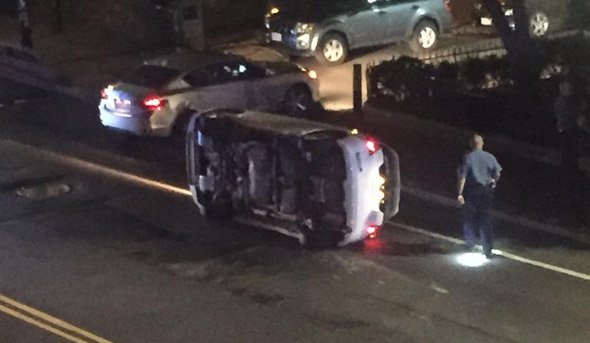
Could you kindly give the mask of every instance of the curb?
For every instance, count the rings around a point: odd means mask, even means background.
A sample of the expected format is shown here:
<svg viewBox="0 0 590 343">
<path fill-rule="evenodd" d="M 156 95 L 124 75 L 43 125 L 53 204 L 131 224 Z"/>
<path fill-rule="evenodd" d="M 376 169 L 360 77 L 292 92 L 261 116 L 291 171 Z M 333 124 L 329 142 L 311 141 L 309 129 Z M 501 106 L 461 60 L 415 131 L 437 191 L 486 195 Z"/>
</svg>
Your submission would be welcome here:
<svg viewBox="0 0 590 343">
<path fill-rule="evenodd" d="M 390 111 L 365 103 L 363 108 L 367 115 L 375 115 L 395 120 L 395 124 L 406 128 L 411 131 L 429 135 L 434 134 L 446 140 L 457 142 L 466 142 L 471 135 L 472 131 L 432 120 L 428 120 L 420 118 L 403 113 Z M 503 136 L 495 134 L 485 134 L 488 145 L 493 145 L 494 150 L 538 161 L 547 164 L 557 166 L 561 164 L 560 154 L 557 150 L 553 149 L 544 148 Z M 584 157 L 580 159 L 580 169 L 590 174 L 590 157 Z"/>
</svg>

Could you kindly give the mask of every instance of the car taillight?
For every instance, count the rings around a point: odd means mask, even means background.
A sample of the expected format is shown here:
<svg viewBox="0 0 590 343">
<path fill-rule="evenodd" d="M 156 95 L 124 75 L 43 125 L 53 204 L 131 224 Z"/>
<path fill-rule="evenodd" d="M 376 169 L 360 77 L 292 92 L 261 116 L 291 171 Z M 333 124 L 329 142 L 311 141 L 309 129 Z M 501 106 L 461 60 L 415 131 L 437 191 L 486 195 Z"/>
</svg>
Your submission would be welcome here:
<svg viewBox="0 0 590 343">
<path fill-rule="evenodd" d="M 142 102 L 143 107 L 150 111 L 155 111 L 159 110 L 165 105 L 166 101 L 166 100 L 156 95 L 145 97 Z"/>
<path fill-rule="evenodd" d="M 380 145 L 378 141 L 372 138 L 367 138 L 365 142 L 365 145 L 368 150 L 370 155 L 372 155 L 377 152 L 380 148 Z"/>
<path fill-rule="evenodd" d="M 452 8 L 451 5 L 451 0 L 444 0 L 444 7 L 447 12 L 451 13 Z"/>
<path fill-rule="evenodd" d="M 379 227 L 374 225 L 367 227 L 366 232 L 367 230 L 368 236 L 368 237 L 372 239 L 376 237 L 377 236 L 377 232 Z"/>
<path fill-rule="evenodd" d="M 108 85 L 108 86 L 102 89 L 101 89 L 100 93 L 101 99 L 108 99 L 110 95 L 113 90 L 113 85 Z"/>
</svg>

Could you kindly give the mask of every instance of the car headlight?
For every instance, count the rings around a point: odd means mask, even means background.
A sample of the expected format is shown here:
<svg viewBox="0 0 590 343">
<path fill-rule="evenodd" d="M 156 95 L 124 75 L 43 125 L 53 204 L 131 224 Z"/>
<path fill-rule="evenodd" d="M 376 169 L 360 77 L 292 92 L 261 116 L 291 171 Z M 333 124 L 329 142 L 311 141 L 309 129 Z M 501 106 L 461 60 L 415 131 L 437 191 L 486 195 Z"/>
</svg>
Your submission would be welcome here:
<svg viewBox="0 0 590 343">
<path fill-rule="evenodd" d="M 312 33 L 315 27 L 315 25 L 310 23 L 296 23 L 295 27 L 295 31 L 299 34 Z"/>
</svg>

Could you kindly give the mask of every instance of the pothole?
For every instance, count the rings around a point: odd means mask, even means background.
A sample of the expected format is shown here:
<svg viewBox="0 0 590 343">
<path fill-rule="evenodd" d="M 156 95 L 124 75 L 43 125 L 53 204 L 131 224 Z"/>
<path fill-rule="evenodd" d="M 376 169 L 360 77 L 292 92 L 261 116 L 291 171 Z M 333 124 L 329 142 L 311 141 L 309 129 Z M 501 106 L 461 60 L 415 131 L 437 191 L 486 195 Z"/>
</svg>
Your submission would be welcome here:
<svg viewBox="0 0 590 343">
<path fill-rule="evenodd" d="M 19 196 L 32 199 L 44 199 L 56 197 L 69 193 L 71 191 L 71 187 L 69 185 L 59 182 L 49 182 L 51 183 L 38 184 L 18 187 L 16 190 L 16 194 Z"/>
</svg>

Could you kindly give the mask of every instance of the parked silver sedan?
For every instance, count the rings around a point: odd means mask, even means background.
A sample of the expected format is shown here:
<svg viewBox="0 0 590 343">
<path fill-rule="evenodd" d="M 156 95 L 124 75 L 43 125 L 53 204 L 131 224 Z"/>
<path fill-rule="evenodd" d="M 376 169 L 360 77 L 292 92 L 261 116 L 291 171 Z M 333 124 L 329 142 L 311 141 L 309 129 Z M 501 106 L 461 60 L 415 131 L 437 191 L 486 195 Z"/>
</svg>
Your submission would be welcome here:
<svg viewBox="0 0 590 343">
<path fill-rule="evenodd" d="M 103 126 L 142 136 L 168 136 L 176 131 L 180 133 L 185 132 L 190 115 L 195 112 L 203 112 L 217 108 L 229 108 L 259 110 L 283 113 L 290 116 L 303 117 L 307 115 L 310 107 L 318 98 L 318 82 L 316 73 L 290 63 L 280 62 L 264 63 L 255 63 L 238 56 L 198 52 L 190 50 L 180 50 L 147 62 L 120 82 L 110 85 L 101 91 L 100 118 Z"/>
</svg>

